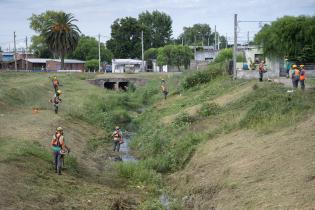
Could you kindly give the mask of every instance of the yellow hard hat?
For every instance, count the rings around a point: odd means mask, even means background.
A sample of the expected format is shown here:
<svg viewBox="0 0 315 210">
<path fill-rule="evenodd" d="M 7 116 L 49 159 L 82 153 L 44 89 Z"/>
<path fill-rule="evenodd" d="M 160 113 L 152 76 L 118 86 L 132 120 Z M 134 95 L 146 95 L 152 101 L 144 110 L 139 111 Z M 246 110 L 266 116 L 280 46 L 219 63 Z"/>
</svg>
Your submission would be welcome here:
<svg viewBox="0 0 315 210">
<path fill-rule="evenodd" d="M 303 63 L 302 65 L 301 63 L 300 67 L 304 67 Z"/>
<path fill-rule="evenodd" d="M 62 132 L 63 130 L 63 128 L 61 127 L 59 127 L 55 130 L 58 131 Z"/>
<path fill-rule="evenodd" d="M 59 90 L 57 90 L 57 92 L 60 96 L 62 93 L 62 92 L 59 88 Z"/>
<path fill-rule="evenodd" d="M 119 126 L 116 126 L 115 128 L 116 130 L 120 129 Z"/>
<path fill-rule="evenodd" d="M 57 79 L 57 77 L 55 76 L 52 78 Z"/>
<path fill-rule="evenodd" d="M 292 65 L 293 68 L 297 68 L 297 65 L 293 64 L 295 65 Z"/>
</svg>

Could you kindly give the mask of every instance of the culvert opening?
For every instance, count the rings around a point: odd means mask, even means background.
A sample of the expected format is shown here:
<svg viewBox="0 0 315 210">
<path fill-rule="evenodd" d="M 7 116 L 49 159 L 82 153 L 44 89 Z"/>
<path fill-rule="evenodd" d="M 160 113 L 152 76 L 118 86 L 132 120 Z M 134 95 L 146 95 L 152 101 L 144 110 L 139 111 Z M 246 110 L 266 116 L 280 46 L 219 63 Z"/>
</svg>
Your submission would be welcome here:
<svg viewBox="0 0 315 210">
<path fill-rule="evenodd" d="M 119 82 L 118 86 L 120 90 L 121 89 L 125 91 L 129 90 L 128 89 L 128 84 L 130 83 L 126 82 Z"/>
<path fill-rule="evenodd" d="M 116 89 L 115 88 L 115 86 L 116 82 L 105 82 L 104 84 L 104 88 L 112 90 Z"/>
</svg>

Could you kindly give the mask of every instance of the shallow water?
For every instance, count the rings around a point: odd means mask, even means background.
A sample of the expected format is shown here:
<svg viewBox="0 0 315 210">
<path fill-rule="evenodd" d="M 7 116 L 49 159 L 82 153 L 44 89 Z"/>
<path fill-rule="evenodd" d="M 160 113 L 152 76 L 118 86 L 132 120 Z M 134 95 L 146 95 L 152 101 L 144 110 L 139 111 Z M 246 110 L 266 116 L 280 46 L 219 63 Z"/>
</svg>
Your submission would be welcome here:
<svg viewBox="0 0 315 210">
<path fill-rule="evenodd" d="M 131 138 L 133 134 L 128 132 L 128 133 L 123 136 L 124 142 L 124 143 L 120 145 L 120 149 L 121 157 L 122 161 L 128 162 L 126 161 L 136 162 L 138 161 L 134 156 L 130 154 L 129 150 L 129 146 L 128 145 L 131 140 Z"/>
<path fill-rule="evenodd" d="M 166 210 L 170 210 L 170 202 L 168 196 L 164 191 L 160 196 L 159 198 L 162 205 Z"/>
</svg>

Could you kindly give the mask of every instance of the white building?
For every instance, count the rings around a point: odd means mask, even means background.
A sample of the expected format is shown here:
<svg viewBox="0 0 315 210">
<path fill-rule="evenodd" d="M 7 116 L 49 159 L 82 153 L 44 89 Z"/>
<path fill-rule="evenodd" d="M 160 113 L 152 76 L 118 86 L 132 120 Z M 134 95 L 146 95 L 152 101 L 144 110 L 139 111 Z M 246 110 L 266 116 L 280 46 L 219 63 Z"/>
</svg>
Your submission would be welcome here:
<svg viewBox="0 0 315 210">
<path fill-rule="evenodd" d="M 243 51 L 246 61 L 244 62 L 237 62 L 236 69 L 237 67 L 237 77 L 246 79 L 257 78 L 259 77 L 258 68 L 259 64 L 261 61 L 265 61 L 265 70 L 266 68 L 267 72 L 265 75 L 266 78 L 278 78 L 280 75 L 281 64 L 281 60 L 279 59 L 275 59 L 265 58 L 261 50 L 256 47 L 249 47 Z"/>
<path fill-rule="evenodd" d="M 115 73 L 137 73 L 145 70 L 146 62 L 142 63 L 142 60 L 130 59 L 112 59 L 112 72 Z"/>
</svg>

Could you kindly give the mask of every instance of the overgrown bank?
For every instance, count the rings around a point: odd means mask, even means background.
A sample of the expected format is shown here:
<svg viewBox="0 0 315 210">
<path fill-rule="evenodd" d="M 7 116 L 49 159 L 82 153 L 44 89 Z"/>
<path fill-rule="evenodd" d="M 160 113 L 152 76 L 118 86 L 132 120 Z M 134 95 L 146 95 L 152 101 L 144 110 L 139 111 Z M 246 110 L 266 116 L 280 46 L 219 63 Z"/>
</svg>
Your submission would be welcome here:
<svg viewBox="0 0 315 210">
<path fill-rule="evenodd" d="M 163 209 L 159 197 L 163 190 L 168 190 L 172 209 L 205 209 L 209 207 L 227 209 L 225 201 L 219 193 L 223 192 L 228 197 L 233 190 L 243 191 L 243 187 L 258 187 L 238 180 L 244 178 L 237 175 L 234 165 L 242 164 L 231 161 L 239 151 L 245 157 L 249 154 L 253 155 L 250 148 L 260 147 L 263 152 L 277 143 L 265 139 L 254 141 L 264 135 L 273 140 L 276 136 L 285 144 L 277 132 L 290 130 L 298 139 L 300 131 L 293 128 L 314 115 L 314 92 L 311 88 L 305 92 L 287 93 L 284 85 L 273 83 L 256 83 L 256 81 L 233 81 L 220 70 L 221 66 L 211 66 L 209 70 L 194 72 L 168 78 L 170 93 L 168 100 L 164 100 L 160 92 L 160 77 L 153 78 L 148 86 L 125 92 L 113 92 L 89 85 L 85 80 L 86 75 L 61 75 L 64 103 L 58 116 L 50 115 L 51 108 L 47 102 L 50 92 L 48 75 L 32 74 L 7 74 L 1 78 L 0 100 L 1 112 L 6 118 L 7 124 L 16 123 L 19 129 L 15 130 L 10 126 L 3 126 L 1 133 L 1 167 L 8 168 L 6 162 L 10 161 L 10 173 L 20 173 L 21 170 L 14 171 L 15 165 L 27 165 L 22 171 L 36 181 L 24 180 L 20 182 L 30 183 L 35 192 L 28 197 L 33 198 L 40 204 L 40 192 L 44 191 L 48 193 L 44 201 L 54 199 L 58 191 L 54 184 L 57 179 L 50 177 L 49 152 L 45 144 L 49 141 L 50 133 L 46 131 L 62 123 L 68 132 L 68 137 L 74 146 L 74 156 L 64 179 L 57 182 L 69 189 L 62 194 L 63 202 L 57 205 L 80 208 L 92 206 L 96 209 L 110 208 L 110 204 L 124 205 L 138 209 Z M 122 163 L 114 164 L 108 160 L 111 139 L 109 135 L 115 125 L 119 125 L 123 128 L 138 133 L 132 141 L 131 146 L 140 161 L 136 163 Z M 285 150 L 278 149 L 279 156 L 273 156 L 275 150 L 257 157 L 253 156 L 251 160 L 261 159 L 267 161 L 269 156 L 275 158 L 272 174 L 274 183 L 281 178 L 279 163 L 289 157 L 290 153 L 295 154 L 299 160 L 308 160 L 313 157 L 298 156 L 305 153 L 304 147 L 295 144 L 298 148 L 296 153 L 292 153 L 292 148 Z M 247 196 L 243 195 L 235 200 L 234 207 L 241 208 L 246 207 L 251 208 L 260 205 L 257 198 L 247 204 L 241 200 Z M 20 139 L 26 142 L 33 140 L 40 142 L 29 147 L 27 143 L 10 156 L 10 149 L 17 148 L 18 140 L 8 143 L 9 139 Z M 264 168 L 258 174 L 251 174 L 253 181 L 272 173 Z M 312 182 L 312 172 L 307 163 L 302 171 L 306 173 L 308 182 Z M 85 157 L 95 172 L 91 173 L 90 168 L 79 168 Z M 33 106 L 39 106 L 41 110 L 39 115 L 33 115 L 29 112 Z M 266 196 L 260 203 L 276 203 Z M 307 196 L 312 196 L 311 192 L 300 189 Z M 27 188 L 21 184 L 20 192 L 24 192 Z M 289 168 L 280 168 L 284 172 L 290 173 Z M 246 163 L 241 170 L 250 170 Z M 275 186 L 271 185 L 265 189 L 275 190 Z M 31 160 L 37 163 L 36 167 L 32 163 L 24 160 Z M 88 194 L 88 199 L 83 197 L 84 192 Z M 235 137 L 239 132 L 243 138 Z M 312 201 L 302 200 L 310 205 Z M 29 201 L 25 196 L 20 200 Z M 313 148 L 313 144 L 308 144 L 308 148 Z M 118 199 L 127 194 L 127 198 Z M 40 171 L 34 175 L 33 170 Z M 226 148 L 225 153 L 219 153 Z M 11 178 L 6 174 L 0 175 Z M 230 177 L 232 171 L 235 176 Z"/>
</svg>

